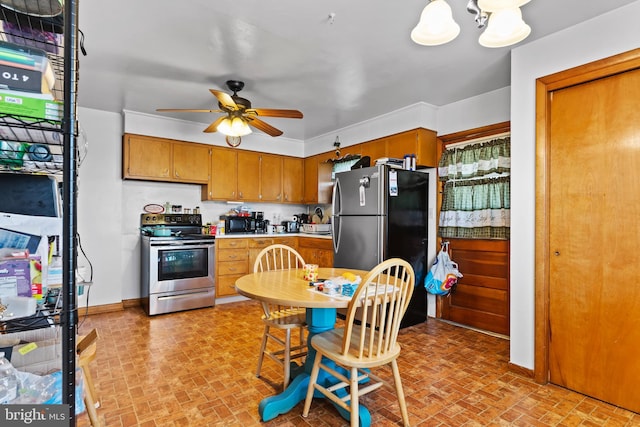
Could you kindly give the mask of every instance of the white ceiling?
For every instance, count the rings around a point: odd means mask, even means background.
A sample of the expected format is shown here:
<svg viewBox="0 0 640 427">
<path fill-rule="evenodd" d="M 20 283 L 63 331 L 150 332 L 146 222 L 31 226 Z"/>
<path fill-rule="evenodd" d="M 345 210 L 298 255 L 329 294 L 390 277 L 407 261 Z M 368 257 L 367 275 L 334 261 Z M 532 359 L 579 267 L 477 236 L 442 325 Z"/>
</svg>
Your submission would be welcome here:
<svg viewBox="0 0 640 427">
<path fill-rule="evenodd" d="M 181 0 L 111 0 L 79 2 L 79 27 L 84 33 L 87 56 L 80 55 L 78 106 L 114 112 L 128 110 L 203 123 L 203 128 L 218 117 L 220 113 L 157 113 L 155 108 L 217 108 L 217 102 L 207 89 L 228 90 L 224 82 L 229 79 L 244 80 L 245 88 L 239 95 L 250 100 L 254 107 L 298 109 L 305 115 L 302 120 L 265 118 L 266 122 L 284 131 L 284 137 L 305 140 L 419 102 L 440 106 L 510 85 L 510 48 L 489 49 L 479 46 L 477 39 L 481 32 L 466 9 L 466 0 L 448 0 L 462 32 L 457 39 L 445 45 L 434 47 L 419 46 L 411 41 L 409 36 L 427 0 Z M 533 0 L 522 7 L 524 20 L 532 27 L 532 33 L 523 44 L 638 0 Z"/>
</svg>

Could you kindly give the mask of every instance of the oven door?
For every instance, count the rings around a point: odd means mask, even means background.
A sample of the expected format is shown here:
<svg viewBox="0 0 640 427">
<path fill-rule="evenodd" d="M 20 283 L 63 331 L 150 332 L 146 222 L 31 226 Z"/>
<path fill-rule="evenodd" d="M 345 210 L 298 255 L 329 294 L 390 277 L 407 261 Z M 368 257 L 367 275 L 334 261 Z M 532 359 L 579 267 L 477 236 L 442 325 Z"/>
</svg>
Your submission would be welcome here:
<svg viewBox="0 0 640 427">
<path fill-rule="evenodd" d="M 149 262 L 149 294 L 206 288 L 214 287 L 214 242 L 207 243 L 185 240 L 176 240 L 174 241 L 151 242 Z"/>
</svg>

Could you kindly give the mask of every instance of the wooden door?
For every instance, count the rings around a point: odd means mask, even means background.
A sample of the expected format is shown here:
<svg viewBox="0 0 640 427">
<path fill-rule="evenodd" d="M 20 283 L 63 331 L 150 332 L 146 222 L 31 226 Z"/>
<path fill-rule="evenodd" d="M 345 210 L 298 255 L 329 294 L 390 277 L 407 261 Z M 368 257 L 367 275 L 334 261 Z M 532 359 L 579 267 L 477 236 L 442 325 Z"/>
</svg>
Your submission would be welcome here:
<svg viewBox="0 0 640 427">
<path fill-rule="evenodd" d="M 640 345 L 640 265 L 637 261 L 640 244 L 640 125 L 640 70 L 636 69 L 553 91 L 549 97 L 549 188 L 548 264 L 549 268 L 549 377 L 551 382 L 634 411 L 640 411 L 640 358 L 637 353 Z"/>
<path fill-rule="evenodd" d="M 449 239 L 452 258 L 458 265 L 464 276 L 458 281 L 454 291 L 445 297 L 440 298 L 439 302 L 442 318 L 461 324 L 504 335 L 510 335 L 509 296 L 509 240 L 457 239 Z"/>
<path fill-rule="evenodd" d="M 173 142 L 173 179 L 177 181 L 193 183 L 207 183 L 209 179 L 211 164 L 211 150 L 210 146 L 202 144 Z"/>
<path fill-rule="evenodd" d="M 238 164 L 237 171 L 238 193 L 237 199 L 240 200 L 259 201 L 260 191 L 260 154 L 255 152 L 241 151 L 237 151 L 237 160 Z"/>
<path fill-rule="evenodd" d="M 211 178 L 207 187 L 208 193 L 205 197 L 203 193 L 203 199 L 214 200 L 237 200 L 237 152 L 232 149 L 212 147 L 211 170 Z"/>
</svg>

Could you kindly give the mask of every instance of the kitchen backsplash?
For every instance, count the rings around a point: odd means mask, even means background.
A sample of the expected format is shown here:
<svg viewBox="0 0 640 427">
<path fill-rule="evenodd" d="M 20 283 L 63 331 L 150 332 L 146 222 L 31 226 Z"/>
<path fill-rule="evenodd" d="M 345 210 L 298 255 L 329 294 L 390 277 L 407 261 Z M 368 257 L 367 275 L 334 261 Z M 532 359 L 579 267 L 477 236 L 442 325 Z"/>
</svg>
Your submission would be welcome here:
<svg viewBox="0 0 640 427">
<path fill-rule="evenodd" d="M 331 205 L 304 205 L 257 203 L 231 203 L 207 201 L 200 201 L 201 190 L 199 185 L 193 185 L 149 182 L 145 181 L 123 181 L 123 198 L 124 202 L 122 208 L 123 222 L 123 232 L 127 234 L 132 233 L 138 235 L 139 229 L 140 215 L 143 211 L 143 207 L 148 204 L 156 204 L 164 206 L 168 202 L 172 205 L 181 205 L 183 209 L 192 209 L 199 207 L 203 222 L 217 223 L 219 216 L 225 214 L 232 209 L 240 209 L 245 206 L 252 211 L 264 211 L 264 218 L 272 222 L 279 222 L 292 219 L 294 215 L 302 213 L 315 214 L 316 208 L 320 209 L 325 222 L 331 218 Z"/>
</svg>

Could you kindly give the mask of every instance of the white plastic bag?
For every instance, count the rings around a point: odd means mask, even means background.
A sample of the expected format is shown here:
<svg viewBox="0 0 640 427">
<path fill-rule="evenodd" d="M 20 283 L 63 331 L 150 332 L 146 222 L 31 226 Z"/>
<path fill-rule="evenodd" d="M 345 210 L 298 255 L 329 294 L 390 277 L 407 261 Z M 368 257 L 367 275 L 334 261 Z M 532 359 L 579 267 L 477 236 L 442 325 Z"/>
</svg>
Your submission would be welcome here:
<svg viewBox="0 0 640 427">
<path fill-rule="evenodd" d="M 441 296 L 449 294 L 452 288 L 463 275 L 459 272 L 457 264 L 451 260 L 447 251 L 448 245 L 444 245 L 436 257 L 432 266 L 424 280 L 424 285 L 427 291 L 432 294 Z"/>
</svg>

